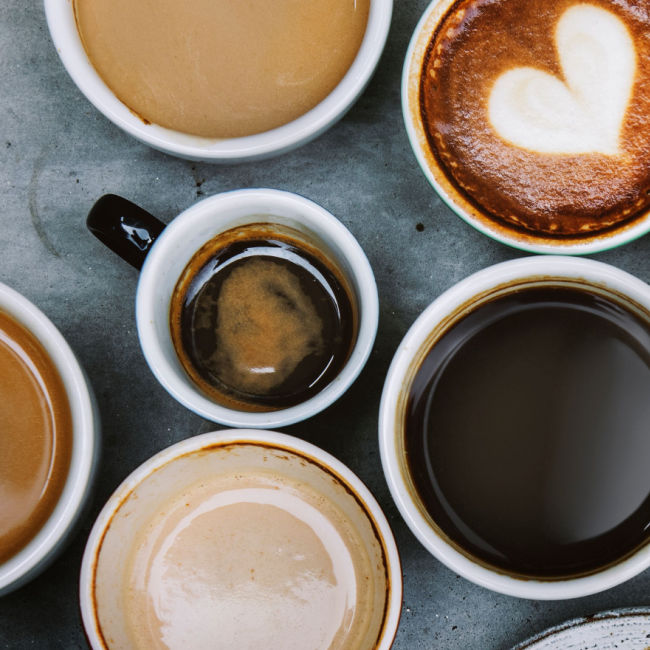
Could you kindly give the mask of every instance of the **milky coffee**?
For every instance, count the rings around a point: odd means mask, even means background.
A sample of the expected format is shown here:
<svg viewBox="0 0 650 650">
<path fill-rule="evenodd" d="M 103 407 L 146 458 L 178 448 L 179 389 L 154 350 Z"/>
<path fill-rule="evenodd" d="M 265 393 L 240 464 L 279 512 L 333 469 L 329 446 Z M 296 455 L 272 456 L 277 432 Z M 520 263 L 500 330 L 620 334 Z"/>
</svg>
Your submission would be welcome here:
<svg viewBox="0 0 650 650">
<path fill-rule="evenodd" d="M 53 363 L 37 339 L 7 313 L 0 311 L 0 564 L 17 553 L 38 533 L 52 512 L 60 496 L 67 477 L 72 451 L 72 425 L 69 404 L 63 383 Z"/>
<path fill-rule="evenodd" d="M 553 238 L 572 238 L 601 232 L 633 222 L 650 204 L 650 43 L 650 4 L 631 0 L 578 2 L 572 0 L 460 0 L 452 4 L 431 38 L 423 64 L 419 95 L 419 108 L 431 154 L 451 184 L 481 214 L 496 225 Z"/>
<path fill-rule="evenodd" d="M 95 579 L 99 623 L 108 647 L 152 650 L 281 648 L 285 650 L 374 648 L 381 631 L 386 601 L 387 581 L 380 543 L 369 518 L 351 492 L 335 476 L 312 461 L 288 451 L 244 442 L 192 453 L 151 474 L 151 485 L 136 490 L 120 507 L 102 544 Z M 144 507 L 150 514 L 144 518 L 140 509 Z M 201 462 L 209 469 L 196 471 Z M 111 602 L 120 613 L 112 614 Z"/>
<path fill-rule="evenodd" d="M 289 123 L 316 106 L 337 86 L 354 61 L 365 33 L 370 0 L 246 0 L 73 0 L 79 34 L 88 56 L 98 73 L 119 99 L 144 120 L 185 133 L 214 138 L 225 138 L 252 135 Z"/>
</svg>

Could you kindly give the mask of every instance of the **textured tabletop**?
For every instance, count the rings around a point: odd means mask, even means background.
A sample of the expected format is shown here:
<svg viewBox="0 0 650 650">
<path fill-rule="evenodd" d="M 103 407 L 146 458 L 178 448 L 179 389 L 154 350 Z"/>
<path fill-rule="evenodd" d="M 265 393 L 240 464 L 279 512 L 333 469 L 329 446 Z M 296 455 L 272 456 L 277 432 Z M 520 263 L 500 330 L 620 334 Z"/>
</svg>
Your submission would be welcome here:
<svg viewBox="0 0 650 650">
<path fill-rule="evenodd" d="M 367 91 L 343 120 L 314 142 L 276 159 L 237 166 L 218 166 L 188 162 L 156 152 L 126 135 L 95 110 L 69 79 L 51 43 L 41 2 L 37 0 L 1 0 L 0 15 L 0 280 L 24 294 L 46 313 L 64 334 L 88 373 L 98 399 L 103 425 L 102 456 L 91 507 L 69 549 L 39 578 L 0 601 L 0 648 L 86 648 L 78 608 L 78 573 L 85 541 L 95 516 L 114 489 L 138 464 L 168 445 L 186 437 L 219 428 L 180 406 L 159 386 L 146 365 L 138 343 L 134 317 L 134 300 L 137 272 L 108 251 L 85 230 L 85 216 L 95 199 L 108 191 L 126 196 L 167 222 L 201 197 L 236 188 L 267 187 L 296 191 L 327 208 L 349 228 L 365 249 L 376 274 L 381 304 L 377 342 L 364 372 L 345 396 L 319 416 L 283 430 L 331 451 L 361 477 L 382 505 L 395 534 L 403 563 L 404 603 L 395 649 L 446 648 L 504 649 L 541 630 L 566 619 L 612 608 L 650 605 L 650 570 L 619 587 L 588 598 L 561 602 L 535 602 L 501 596 L 467 582 L 441 565 L 414 539 L 392 502 L 381 468 L 377 440 L 377 414 L 384 376 L 398 343 L 416 317 L 439 294 L 464 277 L 491 264 L 520 256 L 516 251 L 492 241 L 462 222 L 442 203 L 419 170 L 403 128 L 400 103 L 400 76 L 407 43 L 427 0 L 397 0 L 387 47 Z M 650 236 L 621 248 L 595 257 L 650 281 Z"/>
</svg>

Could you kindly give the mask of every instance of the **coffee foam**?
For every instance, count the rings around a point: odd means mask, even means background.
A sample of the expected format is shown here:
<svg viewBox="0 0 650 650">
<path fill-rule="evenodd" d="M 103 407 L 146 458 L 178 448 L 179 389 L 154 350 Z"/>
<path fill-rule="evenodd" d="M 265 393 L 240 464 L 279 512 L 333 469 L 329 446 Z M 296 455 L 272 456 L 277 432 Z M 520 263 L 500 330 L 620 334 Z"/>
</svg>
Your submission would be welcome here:
<svg viewBox="0 0 650 650">
<path fill-rule="evenodd" d="M 609 155 L 620 155 L 619 136 L 623 119 L 629 102 L 636 69 L 636 57 L 634 44 L 625 25 L 612 13 L 592 5 L 582 4 L 567 9 L 557 24 L 555 39 L 558 58 L 563 72 L 564 80 L 532 67 L 520 67 L 506 71 L 496 80 L 489 99 L 489 116 L 491 124 L 499 135 L 514 145 L 537 152 L 563 154 L 598 152 Z"/>
<path fill-rule="evenodd" d="M 216 337 L 218 344 L 213 354 L 212 366 L 218 369 L 220 379 L 227 385 L 252 394 L 264 394 L 290 377 L 300 362 L 311 354 L 320 353 L 323 347 L 322 322 L 311 299 L 301 287 L 299 278 L 287 268 L 269 260 L 253 259 L 234 270 L 224 282 L 216 302 L 219 315 Z M 263 336 L 263 346 L 259 345 Z"/>
<path fill-rule="evenodd" d="M 201 649 L 275 647 L 292 650 L 308 647 L 333 649 L 353 646 L 360 636 L 356 629 L 366 616 L 367 598 L 360 583 L 368 558 L 335 506 L 305 486 L 264 472 L 221 476 L 200 483 L 186 490 L 142 531 L 128 573 L 131 577 L 123 593 L 133 646 L 148 649 L 186 648 Z"/>
<path fill-rule="evenodd" d="M 336 648 L 335 639 L 343 636 L 354 615 L 357 593 L 355 570 L 350 550 L 329 518 L 303 499 L 273 485 L 230 489 L 220 481 L 216 484 L 203 484 L 185 496 L 149 528 L 133 569 L 134 582 L 126 594 L 138 647 L 183 648 L 283 647 L 287 650 L 301 650 L 309 639 L 309 647 Z"/>
<path fill-rule="evenodd" d="M 650 201 L 650 125 L 646 117 L 650 112 L 650 43 L 645 35 L 650 31 L 650 9 L 628 0 L 617 2 L 598 0 L 588 4 L 567 0 L 460 0 L 452 5 L 429 44 L 420 79 L 420 118 L 433 156 L 450 182 L 486 218 L 519 230 L 554 237 L 588 236 L 631 221 L 644 212 Z M 540 87 L 550 92 L 550 98 L 540 99 Z"/>
</svg>

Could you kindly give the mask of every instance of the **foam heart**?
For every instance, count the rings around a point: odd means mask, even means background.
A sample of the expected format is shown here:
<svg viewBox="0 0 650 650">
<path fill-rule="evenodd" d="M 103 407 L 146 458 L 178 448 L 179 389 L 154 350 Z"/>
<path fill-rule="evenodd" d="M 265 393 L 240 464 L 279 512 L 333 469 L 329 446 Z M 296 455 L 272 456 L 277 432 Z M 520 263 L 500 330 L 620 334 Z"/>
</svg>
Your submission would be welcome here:
<svg viewBox="0 0 650 650">
<path fill-rule="evenodd" d="M 520 67 L 506 71 L 496 80 L 489 98 L 489 118 L 493 128 L 502 138 L 516 146 L 542 153 L 566 154 L 599 153 L 614 155 L 620 153 L 619 138 L 624 117 L 630 98 L 636 70 L 636 53 L 634 44 L 628 30 L 621 20 L 611 12 L 589 4 L 577 4 L 566 10 L 556 27 L 554 40 L 565 81 L 533 67 Z"/>
</svg>

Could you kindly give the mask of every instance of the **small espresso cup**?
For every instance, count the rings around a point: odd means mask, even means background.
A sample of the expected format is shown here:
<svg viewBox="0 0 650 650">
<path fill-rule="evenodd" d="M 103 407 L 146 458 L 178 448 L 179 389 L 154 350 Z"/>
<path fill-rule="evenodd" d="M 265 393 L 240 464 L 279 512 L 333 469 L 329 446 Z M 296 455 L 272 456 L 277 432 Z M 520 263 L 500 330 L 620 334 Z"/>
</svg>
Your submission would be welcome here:
<svg viewBox="0 0 650 650">
<path fill-rule="evenodd" d="M 350 68 L 330 94 L 312 109 L 290 122 L 262 133 L 241 137 L 219 138 L 201 137 L 187 134 L 144 121 L 115 95 L 94 68 L 85 50 L 77 28 L 73 2 L 54 0 L 44 0 L 46 16 L 50 33 L 58 54 L 73 81 L 92 104 L 117 126 L 140 141 L 156 149 L 182 158 L 219 163 L 232 163 L 267 158 L 289 151 L 306 143 L 320 135 L 344 116 L 364 90 L 376 68 L 389 32 L 393 4 L 393 0 L 371 0 L 366 30 L 359 50 Z"/>
<path fill-rule="evenodd" d="M 611 265 L 572 257 L 550 256 L 518 259 L 489 267 L 463 280 L 437 298 L 412 325 L 395 354 L 384 385 L 379 418 L 379 438 L 382 464 L 391 493 L 410 530 L 437 559 L 464 578 L 497 592 L 530 599 L 566 599 L 584 596 L 613 587 L 650 567 L 650 539 L 648 533 L 650 486 L 646 469 L 649 449 L 643 429 L 644 396 L 621 387 L 633 367 L 647 380 L 650 315 L 650 286 Z M 623 316 L 636 325 L 617 330 L 613 339 L 591 337 L 571 319 L 592 309 L 602 315 L 605 328 Z M 563 329 L 557 340 L 577 342 L 573 367 L 571 350 L 551 344 L 558 353 L 548 364 L 546 352 L 530 352 L 539 339 L 555 341 L 550 327 L 534 325 L 551 312 L 564 314 L 545 321 Z M 605 358 L 612 373 L 606 377 L 594 370 L 593 358 Z M 504 314 L 516 314 L 509 330 L 493 328 L 505 319 Z M 564 421 L 546 419 L 546 413 L 565 413 Z M 635 415 L 619 410 L 622 403 L 636 407 Z M 601 402 L 614 409 L 594 416 Z M 578 300 L 559 313 L 562 300 Z M 484 343 L 476 343 L 476 335 L 488 331 Z M 548 436 L 556 430 L 563 432 L 550 444 Z M 617 529 L 627 531 L 612 539 L 606 536 Z M 569 561 L 563 545 L 574 544 Z M 417 448 L 425 460 L 413 457 Z M 545 312 L 534 310 L 543 301 Z M 455 372 L 461 362 L 466 373 Z M 534 412 L 523 405 L 539 405 Z M 534 316 L 519 319 L 526 311 Z M 584 562 L 595 556 L 593 566 Z"/>
<path fill-rule="evenodd" d="M 251 189 L 228 192 L 207 198 L 193 205 L 166 226 L 134 204 L 113 195 L 104 196 L 95 204 L 88 217 L 88 228 L 107 245 L 141 271 L 136 298 L 136 319 L 140 342 L 146 359 L 153 373 L 169 393 L 188 408 L 209 420 L 236 427 L 269 428 L 292 424 L 318 413 L 339 398 L 354 381 L 367 361 L 375 339 L 378 322 L 378 296 L 374 276 L 366 255 L 352 234 L 332 215 L 310 200 L 288 192 L 266 189 Z M 191 378 L 180 360 L 174 342 L 170 320 L 170 309 L 177 285 L 187 266 L 199 250 L 216 237 L 253 226 L 262 228 L 272 237 L 275 232 L 292 231 L 329 264 L 340 276 L 348 291 L 354 314 L 355 331 L 347 357 L 341 360 L 340 370 L 317 392 L 297 403 L 286 406 L 275 406 L 263 412 L 251 412 L 234 403 L 219 402 Z M 251 369 L 259 373 L 268 372 L 267 366 Z M 266 341 L 258 341 L 255 345 L 264 346 Z"/>
<path fill-rule="evenodd" d="M 583 255 L 611 249 L 637 239 L 650 231 L 650 212 L 647 205 L 647 191 L 643 186 L 629 188 L 630 204 L 617 209 L 619 214 L 608 223 L 609 217 L 604 208 L 594 203 L 593 216 L 581 223 L 572 222 L 574 209 L 579 214 L 581 198 L 590 193 L 599 196 L 607 192 L 612 183 L 603 178 L 595 185 L 589 185 L 594 174 L 584 173 L 584 193 L 576 190 L 575 198 L 567 199 L 563 188 L 550 186 L 544 197 L 553 197 L 553 202 L 537 197 L 534 186 L 538 180 L 561 178 L 570 186 L 571 171 L 580 165 L 580 152 L 552 152 L 542 161 L 519 157 L 536 154 L 534 148 L 515 144 L 509 138 L 497 136 L 488 116 L 490 103 L 486 83 L 465 72 L 456 78 L 453 70 L 438 77 L 442 59 L 446 51 L 459 52 L 459 59 L 466 50 L 465 45 L 448 45 L 445 39 L 453 39 L 457 33 L 483 35 L 478 26 L 466 26 L 467 20 L 486 15 L 469 2 L 463 3 L 454 0 L 432 0 L 424 12 L 412 35 L 403 66 L 401 91 L 403 118 L 412 150 L 424 175 L 445 204 L 462 219 L 480 232 L 499 242 L 527 252 L 550 254 Z M 543 83 L 526 85 L 522 82 L 510 96 L 521 98 L 523 114 L 535 101 L 539 106 L 552 107 L 556 95 L 538 97 L 536 93 Z M 494 185 L 501 179 L 509 179 L 515 171 L 518 179 L 496 191 L 489 187 L 481 191 L 490 201 L 495 213 L 477 198 L 477 178 L 492 179 Z M 448 101 L 437 115 L 438 104 L 428 103 L 425 95 L 427 82 L 433 88 L 444 86 L 450 88 Z M 538 37 L 529 35 L 525 25 L 517 32 L 517 25 L 504 20 L 504 28 L 519 34 L 519 50 L 528 55 L 528 71 L 532 60 L 526 44 Z M 549 87 L 555 82 L 563 87 L 566 70 L 556 78 L 551 78 L 556 72 L 540 62 L 540 71 Z M 578 53 L 583 43 L 591 43 L 590 36 L 579 33 L 581 26 L 575 26 L 571 44 Z M 450 127 L 447 123 L 449 114 L 457 116 L 459 127 L 451 146 L 445 139 Z M 472 99 L 472 115 L 463 115 L 470 110 L 454 103 L 463 92 Z M 463 156 L 471 157 L 472 171 L 463 170 L 464 162 L 455 158 L 454 147 L 462 148 Z M 470 145 L 462 141 L 463 129 L 468 138 L 479 132 L 483 139 Z M 542 38 L 548 45 L 552 56 L 556 58 L 552 32 Z M 600 164 L 616 170 L 620 163 L 615 157 Z M 496 70 L 499 66 L 491 61 L 489 66 L 479 63 L 476 70 Z M 491 52 L 472 54 L 472 61 L 490 58 Z M 576 25 L 599 22 L 599 18 L 576 20 Z M 565 221 L 573 225 L 564 234 L 558 225 Z M 619 45 L 605 40 L 601 44 L 605 50 Z M 486 34 L 490 34 L 491 14 L 483 27 Z M 481 159 L 495 164 L 488 171 L 481 164 Z M 513 206 L 525 203 L 526 212 L 519 212 Z M 579 10 L 592 11 L 591 5 L 580 5 Z M 490 36 L 486 35 L 483 49 L 490 46 Z M 556 6 L 563 3 L 549 3 L 549 15 Z M 496 12 L 501 3 L 495 2 L 490 5 Z M 521 127 L 527 132 L 533 131 L 535 126 Z M 548 14 L 540 21 L 547 26 Z M 636 87 L 643 87 L 643 81 L 637 80 Z M 566 95 L 572 97 L 574 90 L 567 90 Z M 548 117 L 544 124 L 553 122 L 554 118 Z M 589 60 L 592 54 L 580 54 Z M 562 59 L 558 68 L 564 71 Z"/>
<path fill-rule="evenodd" d="M 401 609 L 402 583 L 398 552 L 387 520 L 367 488 L 345 465 L 315 446 L 284 434 L 257 430 L 224 430 L 190 438 L 165 449 L 141 465 L 118 487 L 99 515 L 89 537 L 81 566 L 80 587 L 81 612 L 87 637 L 93 650 L 163 647 L 222 648 L 357 648 L 361 650 L 389 650 L 396 634 Z"/>
<path fill-rule="evenodd" d="M 98 457 L 100 428 L 99 414 L 89 382 L 75 355 L 57 328 L 43 313 L 23 296 L 5 285 L 0 284 L 0 312 L 7 315 L 30 335 L 42 348 L 61 381 L 69 409 L 71 434 L 69 466 L 58 497 L 50 513 L 26 544 L 0 564 L 0 596 L 13 591 L 35 577 L 47 567 L 63 549 L 75 530 L 88 498 Z M 2 482 L 10 502 L 14 495 L 23 496 L 33 486 L 15 485 L 3 475 Z M 38 497 L 40 504 L 46 499 L 48 489 L 52 489 L 54 451 L 50 450 L 50 467 L 45 488 Z M 35 383 L 41 383 L 49 400 L 50 393 L 36 365 L 32 361 Z M 16 352 L 16 358 L 21 356 L 21 344 L 3 337 L 3 342 Z M 4 509 L 8 505 L 3 502 L 0 507 Z"/>
</svg>

